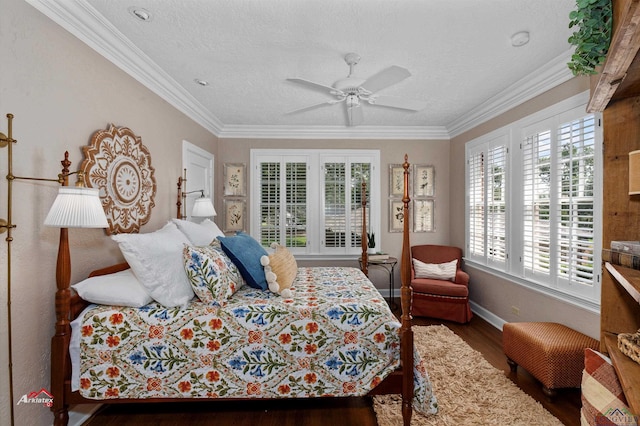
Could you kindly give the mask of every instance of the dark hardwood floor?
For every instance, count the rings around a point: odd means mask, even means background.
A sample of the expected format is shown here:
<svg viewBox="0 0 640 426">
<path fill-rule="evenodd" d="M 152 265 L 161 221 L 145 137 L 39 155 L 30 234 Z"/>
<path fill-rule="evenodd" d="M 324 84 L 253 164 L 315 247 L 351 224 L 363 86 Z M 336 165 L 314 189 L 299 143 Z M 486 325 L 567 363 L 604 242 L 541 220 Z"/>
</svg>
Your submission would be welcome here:
<svg viewBox="0 0 640 426">
<path fill-rule="evenodd" d="M 103 407 L 84 425 L 89 426 L 102 426 L 151 425 L 158 426 L 181 425 L 214 425 L 307 426 L 341 425 L 358 426 L 376 426 L 377 422 L 370 398 L 359 398 L 304 400 L 291 400 L 207 403 L 201 402 L 162 404 L 119 404 Z M 524 391 L 538 401 L 548 410 L 566 425 L 580 425 L 579 411 L 581 406 L 579 389 L 561 389 L 553 403 L 547 401 L 537 380 L 519 367 L 517 374 L 511 373 L 502 349 L 502 332 L 477 316 L 468 324 L 464 325 L 425 318 L 413 318 L 414 325 L 445 324 L 476 350 L 480 352 L 493 366 L 501 370 Z"/>
</svg>

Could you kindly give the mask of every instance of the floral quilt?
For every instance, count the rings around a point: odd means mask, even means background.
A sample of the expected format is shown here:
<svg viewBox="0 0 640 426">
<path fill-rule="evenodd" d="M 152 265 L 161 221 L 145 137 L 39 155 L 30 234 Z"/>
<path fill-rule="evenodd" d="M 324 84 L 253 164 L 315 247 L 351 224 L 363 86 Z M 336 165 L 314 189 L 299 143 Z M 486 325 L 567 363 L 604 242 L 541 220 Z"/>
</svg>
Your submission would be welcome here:
<svg viewBox="0 0 640 426">
<path fill-rule="evenodd" d="M 337 396 L 363 396 L 399 366 L 399 323 L 373 285 L 359 269 L 334 267 L 299 268 L 291 300 L 269 292 L 244 286 L 221 307 L 204 304 L 196 299 L 186 308 L 166 308 L 154 302 L 141 308 L 92 305 L 73 323 L 74 341 L 79 343 L 79 360 L 74 360 L 74 388 L 88 399 L 125 398 L 267 398 Z M 428 376 L 417 353 L 415 353 L 415 410 L 426 414 L 435 412 L 437 405 Z"/>
</svg>

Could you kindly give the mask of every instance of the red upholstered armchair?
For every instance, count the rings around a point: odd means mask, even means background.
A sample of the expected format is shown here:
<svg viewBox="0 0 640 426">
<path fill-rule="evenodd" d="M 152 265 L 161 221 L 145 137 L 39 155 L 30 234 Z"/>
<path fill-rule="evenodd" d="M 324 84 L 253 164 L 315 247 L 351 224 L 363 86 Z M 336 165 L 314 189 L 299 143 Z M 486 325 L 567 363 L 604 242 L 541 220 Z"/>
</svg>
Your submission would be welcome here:
<svg viewBox="0 0 640 426">
<path fill-rule="evenodd" d="M 456 247 L 435 245 L 416 245 L 411 248 L 412 260 L 411 283 L 413 291 L 412 315 L 443 319 L 465 324 L 471 320 L 472 314 L 469 303 L 469 293 L 468 289 L 469 275 L 461 269 L 462 250 Z M 443 264 L 457 259 L 457 264 L 455 272 L 455 278 L 452 280 L 417 277 L 413 259 L 428 264 L 429 268 L 436 268 L 435 264 Z"/>
</svg>

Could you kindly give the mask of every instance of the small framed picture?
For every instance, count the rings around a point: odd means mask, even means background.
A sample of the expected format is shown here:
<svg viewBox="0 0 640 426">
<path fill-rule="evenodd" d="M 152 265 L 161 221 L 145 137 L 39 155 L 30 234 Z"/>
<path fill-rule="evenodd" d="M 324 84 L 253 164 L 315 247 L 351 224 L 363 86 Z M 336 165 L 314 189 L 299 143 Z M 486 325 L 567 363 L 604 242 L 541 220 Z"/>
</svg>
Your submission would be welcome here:
<svg viewBox="0 0 640 426">
<path fill-rule="evenodd" d="M 225 232 L 244 231 L 246 223 L 246 200 L 242 199 L 223 199 L 224 217 L 224 224 L 223 231 Z"/>
<path fill-rule="evenodd" d="M 413 200 L 413 211 L 414 215 L 413 222 L 413 232 L 431 232 L 435 231 L 434 226 L 434 200 Z"/>
<path fill-rule="evenodd" d="M 392 197 L 403 197 L 404 193 L 404 169 L 402 164 L 389 164 L 389 195 Z"/>
<path fill-rule="evenodd" d="M 414 197 L 433 197 L 435 194 L 435 175 L 434 166 L 428 165 L 420 165 L 416 164 L 414 167 Z"/>
<path fill-rule="evenodd" d="M 246 181 L 245 177 L 246 171 L 246 165 L 243 163 L 225 163 L 223 171 L 224 175 L 223 180 L 223 196 L 246 196 Z"/>
<path fill-rule="evenodd" d="M 404 203 L 400 200 L 395 200 L 391 199 L 393 200 L 389 200 L 389 232 L 403 232 L 405 216 L 404 218 Z"/>
</svg>

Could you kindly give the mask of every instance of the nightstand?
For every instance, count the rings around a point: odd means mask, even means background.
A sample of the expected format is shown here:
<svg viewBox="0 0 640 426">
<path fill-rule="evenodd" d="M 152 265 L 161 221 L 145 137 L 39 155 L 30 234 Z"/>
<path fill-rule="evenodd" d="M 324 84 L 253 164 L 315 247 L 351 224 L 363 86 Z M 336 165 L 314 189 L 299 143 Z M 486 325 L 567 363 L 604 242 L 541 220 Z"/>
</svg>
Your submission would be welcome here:
<svg viewBox="0 0 640 426">
<path fill-rule="evenodd" d="M 374 267 L 378 267 L 386 270 L 389 276 L 389 305 L 392 310 L 396 308 L 397 306 L 394 300 L 394 273 L 395 267 L 398 262 L 398 259 L 394 257 L 390 257 L 386 259 L 376 260 L 367 260 L 367 268 Z M 362 267 L 362 257 L 359 257 L 358 259 L 361 269 Z"/>
</svg>

